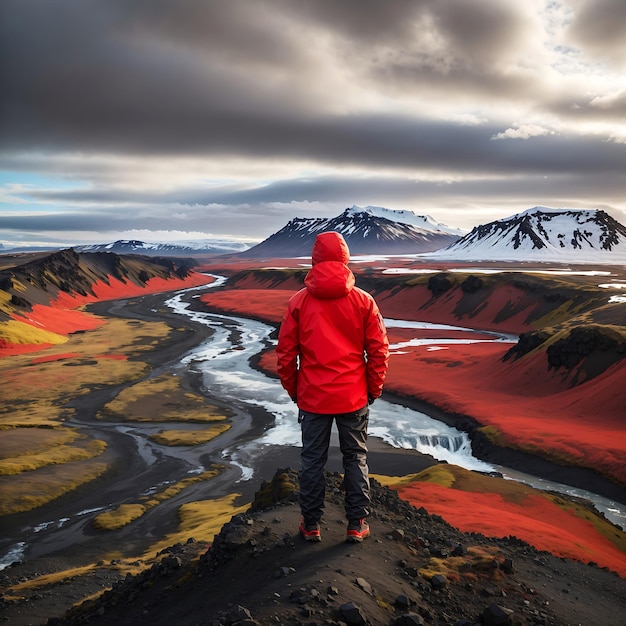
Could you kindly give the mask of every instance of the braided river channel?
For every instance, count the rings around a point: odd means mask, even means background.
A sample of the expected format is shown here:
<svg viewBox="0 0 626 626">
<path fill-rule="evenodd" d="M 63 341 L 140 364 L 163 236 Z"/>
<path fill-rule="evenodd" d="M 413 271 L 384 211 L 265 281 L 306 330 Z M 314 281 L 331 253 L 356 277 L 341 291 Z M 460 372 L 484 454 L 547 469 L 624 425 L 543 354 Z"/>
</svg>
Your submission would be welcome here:
<svg viewBox="0 0 626 626">
<path fill-rule="evenodd" d="M 262 462 L 273 458 L 279 468 L 283 458 L 286 464 L 297 462 L 300 437 L 296 407 L 283 390 L 278 379 L 268 376 L 251 366 L 251 360 L 262 351 L 275 345 L 275 330 L 272 326 L 247 318 L 206 312 L 195 302 L 202 292 L 224 283 L 224 278 L 218 277 L 211 285 L 184 290 L 166 298 L 165 305 L 174 313 L 211 328 L 210 336 L 188 352 L 174 365 L 175 369 L 185 369 L 201 377 L 202 385 L 213 397 L 234 410 L 233 429 L 214 440 L 197 446 L 174 447 L 160 445 L 147 438 L 168 424 L 113 423 L 73 420 L 74 425 L 106 439 L 113 438 L 126 442 L 127 449 L 134 450 L 136 473 L 125 478 L 133 494 L 149 494 L 185 475 L 202 473 L 205 469 L 203 459 L 219 457 L 229 469 L 223 476 L 210 482 L 223 491 L 239 491 L 245 485 L 252 489 Z M 473 456 L 470 439 L 466 434 L 426 414 L 380 398 L 370 408 L 369 435 L 395 448 L 417 451 L 470 470 L 500 474 L 505 478 L 523 482 L 533 487 L 587 499 L 615 525 L 626 530 L 626 505 L 582 489 L 528 475 L 512 469 L 487 463 Z M 0 537 L 0 571 L 19 560 L 28 560 L 88 541 L 94 532 L 88 529 L 95 513 L 113 508 L 123 502 L 121 485 L 114 484 L 102 492 L 95 491 L 58 519 L 43 518 L 35 511 L 28 526 L 13 527 Z M 428 350 L 443 349 L 445 344 L 478 341 L 516 342 L 517 336 L 481 331 L 475 339 L 416 339 L 391 346 L 392 353 L 411 345 L 425 345 Z M 465 338 L 471 329 L 424 323 L 386 319 L 386 325 L 412 329 L 432 329 L 435 338 L 438 330 L 460 330 Z M 141 531 L 151 536 L 160 523 L 147 515 L 145 522 L 139 521 Z M 185 501 L 206 498 L 205 486 L 185 490 Z M 156 470 L 165 465 L 171 473 L 164 484 Z M 160 505 L 166 509 L 180 505 L 182 500 Z M 330 446 L 338 447 L 336 432 Z M 185 428 L 179 423 L 171 423 L 172 428 Z M 121 530 L 120 541 L 124 541 L 125 533 Z M 115 310 L 125 307 L 122 301 Z"/>
<path fill-rule="evenodd" d="M 181 292 L 165 303 L 175 311 L 212 327 L 215 333 L 201 345 L 189 352 L 183 359 L 183 364 L 200 372 L 206 387 L 226 402 L 260 406 L 272 416 L 270 424 L 262 434 L 253 441 L 236 447 L 223 449 L 224 458 L 241 468 L 241 480 L 250 480 L 254 475 L 255 459 L 269 446 L 300 446 L 300 432 L 297 420 L 297 409 L 282 388 L 278 380 L 267 376 L 250 366 L 250 359 L 264 349 L 276 343 L 270 337 L 274 327 L 254 320 L 228 315 L 219 315 L 193 310 Z M 528 475 L 513 469 L 487 463 L 473 456 L 468 435 L 425 414 L 379 398 L 370 408 L 369 435 L 380 439 L 396 448 L 413 449 L 443 461 L 471 470 L 500 473 L 504 478 L 518 480 L 538 489 L 549 490 L 587 499 L 612 522 L 622 528 L 626 528 L 626 506 L 622 504 L 582 489 Z M 458 330 L 466 332 L 473 329 L 426 323 L 385 319 L 386 326 L 439 330 Z M 391 351 L 400 349 L 407 344 L 441 346 L 451 343 L 469 343 L 486 339 L 417 339 L 406 343 L 390 346 Z M 490 334 L 495 337 L 489 341 L 517 342 L 517 336 L 480 330 L 480 335 Z M 232 339 L 234 335 L 240 336 L 237 349 L 233 350 Z"/>
</svg>

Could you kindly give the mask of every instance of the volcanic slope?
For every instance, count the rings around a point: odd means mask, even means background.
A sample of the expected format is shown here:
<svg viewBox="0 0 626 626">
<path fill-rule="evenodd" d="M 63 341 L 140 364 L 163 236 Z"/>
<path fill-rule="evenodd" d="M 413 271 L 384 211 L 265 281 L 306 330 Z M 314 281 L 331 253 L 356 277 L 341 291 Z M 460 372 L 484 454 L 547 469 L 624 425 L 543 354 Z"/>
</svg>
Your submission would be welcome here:
<svg viewBox="0 0 626 626">
<path fill-rule="evenodd" d="M 233 517 L 222 529 L 206 553 L 191 540 L 164 550 L 150 568 L 115 585 L 113 589 L 47 623 L 58 626 L 150 623 L 156 626 L 174 623 L 235 625 L 240 624 L 362 624 L 399 626 L 404 624 L 467 625 L 565 626 L 573 624 L 622 626 L 626 603 L 624 580 L 606 571 L 539 552 L 516 538 L 491 539 L 476 533 L 462 533 L 435 516 L 400 499 L 396 492 L 372 480 L 371 536 L 361 544 L 346 544 L 341 475 L 327 474 L 327 500 L 320 543 L 305 542 L 296 532 L 299 519 L 297 471 L 280 469 L 272 480 L 263 484 L 249 510 Z"/>
<path fill-rule="evenodd" d="M 138 256 L 120 256 L 109 253 L 78 254 L 72 248 L 58 252 L 41 254 L 0 255 L 0 354 L 11 354 L 11 347 L 17 347 L 18 351 L 29 345 L 35 348 L 64 342 L 68 333 L 95 328 L 99 323 L 75 309 L 86 303 L 184 287 L 210 282 L 209 278 L 192 271 L 188 262 L 165 257 L 148 259 Z"/>
</svg>

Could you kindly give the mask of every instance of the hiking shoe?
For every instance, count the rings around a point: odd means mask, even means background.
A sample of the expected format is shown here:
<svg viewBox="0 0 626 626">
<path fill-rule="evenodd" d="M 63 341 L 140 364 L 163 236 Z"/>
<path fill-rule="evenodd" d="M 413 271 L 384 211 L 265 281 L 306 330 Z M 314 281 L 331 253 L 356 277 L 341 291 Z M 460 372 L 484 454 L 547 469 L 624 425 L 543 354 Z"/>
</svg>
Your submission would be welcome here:
<svg viewBox="0 0 626 626">
<path fill-rule="evenodd" d="M 320 526 L 318 522 L 312 523 L 305 523 L 305 520 L 303 519 L 300 524 L 298 529 L 300 533 L 306 541 L 320 542 L 321 540 Z"/>
<path fill-rule="evenodd" d="M 363 517 L 362 519 L 352 520 L 349 521 L 347 531 L 346 542 L 353 543 L 358 543 L 364 541 L 362 540 L 370 535 L 370 530 L 368 524 Z"/>
</svg>

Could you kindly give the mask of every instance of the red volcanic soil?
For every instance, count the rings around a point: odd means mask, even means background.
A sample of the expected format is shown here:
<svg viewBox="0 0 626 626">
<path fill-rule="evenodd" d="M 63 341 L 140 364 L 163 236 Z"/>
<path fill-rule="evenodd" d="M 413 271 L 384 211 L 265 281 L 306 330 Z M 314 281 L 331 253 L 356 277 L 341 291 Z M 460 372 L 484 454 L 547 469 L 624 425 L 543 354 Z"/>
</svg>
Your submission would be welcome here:
<svg viewBox="0 0 626 626">
<path fill-rule="evenodd" d="M 225 291 L 208 293 L 201 296 L 200 300 L 206 305 L 230 313 L 249 315 L 263 319 L 273 323 L 280 323 L 290 298 L 294 295 L 295 290 L 272 289 L 236 289 Z"/>
<path fill-rule="evenodd" d="M 131 282 L 123 282 L 110 276 L 108 284 L 100 281 L 92 285 L 93 295 L 69 294 L 65 292 L 60 292 L 55 300 L 51 301 L 50 306 L 59 308 L 70 309 L 89 303 L 106 300 L 110 300 L 188 288 L 211 283 L 216 279 L 201 273 L 194 272 L 182 280 L 173 278 L 167 279 L 156 277 L 149 279 L 143 287 Z"/>
<path fill-rule="evenodd" d="M 53 346 L 53 344 L 48 343 L 36 344 L 11 344 L 7 343 L 3 340 L 0 340 L 0 358 L 4 357 L 21 355 L 39 351 Z"/>
<path fill-rule="evenodd" d="M 124 282 L 109 276 L 109 283 L 97 282 L 92 286 L 93 294 L 84 295 L 61 292 L 47 305 L 35 304 L 29 312 L 21 314 L 15 313 L 12 316 L 15 320 L 65 336 L 78 331 L 93 330 L 105 323 L 103 319 L 76 309 L 86 304 L 104 300 L 118 299 L 193 287 L 213 282 L 214 278 L 201 273 L 193 272 L 183 279 L 165 279 L 156 277 L 149 279 L 143 287 L 130 282 Z M 5 342 L 0 347 L 0 357 L 29 353 L 49 347 L 52 344 L 9 344 Z M 126 358 L 122 355 L 107 357 L 110 358 Z"/>
<path fill-rule="evenodd" d="M 423 506 L 431 514 L 438 514 L 454 526 L 465 532 L 477 532 L 488 536 L 499 537 L 514 536 L 541 550 L 550 552 L 554 555 L 580 561 L 584 563 L 592 562 L 616 572 L 626 578 L 626 560 L 623 552 L 613 543 L 596 531 L 592 523 L 564 510 L 541 494 L 529 494 L 521 502 L 512 501 L 498 493 L 482 492 L 468 492 L 424 482 L 416 482 L 395 487 L 401 497 L 417 507 Z"/>
<path fill-rule="evenodd" d="M 15 320 L 62 335 L 68 335 L 73 332 L 79 331 L 92 330 L 102 325 L 104 320 L 77 310 L 72 310 L 73 306 L 79 306 L 84 303 L 72 305 L 71 297 L 61 299 L 66 301 L 62 304 L 58 300 L 50 301 L 50 305 L 34 304 L 30 312 L 11 315 Z"/>
<path fill-rule="evenodd" d="M 529 295 L 509 285 L 501 285 L 494 288 L 488 300 L 484 300 L 471 311 L 463 311 L 462 299 L 463 291 L 456 289 L 434 298 L 430 289 L 425 285 L 415 285 L 398 291 L 381 291 L 376 294 L 376 300 L 383 315 L 387 318 L 462 325 L 461 319 L 466 318 L 465 323 L 472 328 L 495 330 L 512 333 L 518 333 L 533 329 L 527 318 L 537 304 Z M 502 310 L 508 310 L 508 317 L 503 317 Z"/>
<path fill-rule="evenodd" d="M 80 357 L 83 355 L 73 352 L 69 353 L 57 354 L 44 356 L 35 358 L 31 360 L 31 364 L 34 365 L 45 363 L 58 361 Z"/>
<path fill-rule="evenodd" d="M 562 388 L 562 374 L 547 371 L 547 363 L 502 362 L 509 345 L 495 343 L 446 346 L 434 352 L 423 346 L 406 349 L 392 354 L 385 388 L 389 391 L 422 399 L 452 413 L 459 413 L 473 417 L 481 424 L 495 427 L 503 434 L 504 444 L 509 443 L 536 453 L 548 453 L 555 459 L 593 468 L 626 484 L 626 437 L 624 425 L 623 382 L 626 378 L 626 360 L 621 360 L 601 375 L 573 388 Z"/>
</svg>

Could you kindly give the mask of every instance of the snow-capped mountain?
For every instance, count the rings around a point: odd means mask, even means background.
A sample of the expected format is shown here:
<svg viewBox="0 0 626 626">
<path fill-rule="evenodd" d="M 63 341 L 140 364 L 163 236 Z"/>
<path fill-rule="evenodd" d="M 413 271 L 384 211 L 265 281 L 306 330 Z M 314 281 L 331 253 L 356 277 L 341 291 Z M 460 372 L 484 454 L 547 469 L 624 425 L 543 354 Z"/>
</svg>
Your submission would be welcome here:
<svg viewBox="0 0 626 626">
<path fill-rule="evenodd" d="M 461 237 L 466 234 L 466 231 L 448 226 L 435 220 L 430 215 L 419 215 L 410 210 L 400 210 L 388 209 L 383 207 L 371 206 L 362 207 L 354 205 L 344 212 L 349 215 L 355 215 L 361 213 L 366 213 L 373 216 L 412 225 L 422 229 L 443 232 Z"/>
<path fill-rule="evenodd" d="M 429 255 L 439 258 L 447 258 L 455 260 L 503 260 L 620 263 L 626 261 L 626 227 L 601 210 L 589 209 L 555 208 L 537 206 L 507 218 L 478 226 L 458 241 Z"/>
<path fill-rule="evenodd" d="M 208 239 L 171 243 L 152 243 L 135 240 L 119 240 L 112 243 L 84 245 L 73 247 L 78 252 L 112 252 L 118 254 L 139 254 L 149 256 L 175 256 L 212 255 L 238 253 L 248 249 L 250 244 L 229 240 Z"/>
<path fill-rule="evenodd" d="M 330 231 L 340 232 L 344 237 L 353 255 L 364 254 L 413 254 L 433 251 L 458 240 L 463 233 L 436 222 L 432 218 L 417 215 L 411 211 L 398 211 L 377 207 L 364 207 L 352 206 L 335 218 L 294 218 L 284 227 L 259 244 L 242 253 L 241 256 L 252 257 L 286 257 L 309 256 L 316 236 L 321 232 Z"/>
</svg>

